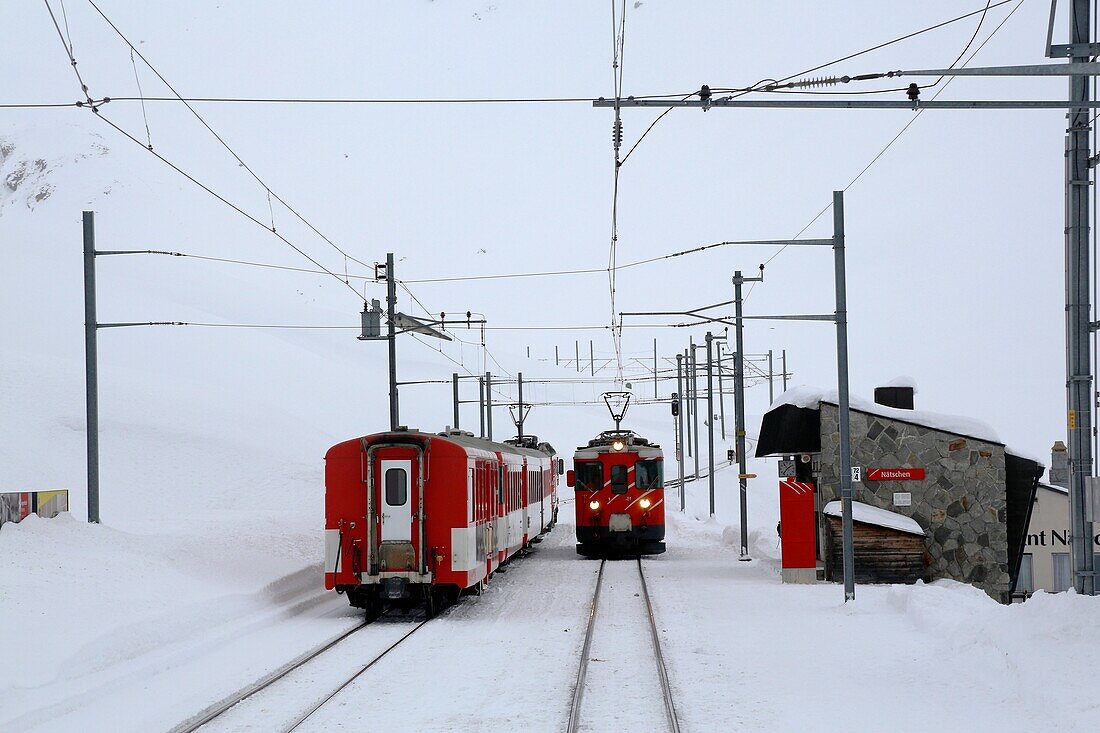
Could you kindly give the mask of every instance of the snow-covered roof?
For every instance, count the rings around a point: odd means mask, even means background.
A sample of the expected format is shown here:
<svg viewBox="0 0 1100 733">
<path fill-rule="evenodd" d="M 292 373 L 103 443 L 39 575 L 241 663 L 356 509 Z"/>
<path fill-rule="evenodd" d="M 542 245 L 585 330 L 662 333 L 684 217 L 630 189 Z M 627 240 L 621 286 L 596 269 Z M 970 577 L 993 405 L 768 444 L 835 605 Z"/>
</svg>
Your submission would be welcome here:
<svg viewBox="0 0 1100 733">
<path fill-rule="evenodd" d="M 912 410 L 888 407 L 860 397 L 850 396 L 849 400 L 850 408 L 858 411 L 931 428 L 944 432 L 977 439 L 1003 445 L 996 431 L 987 423 L 972 418 L 920 410 Z M 818 409 L 821 402 L 839 404 L 837 389 L 828 390 L 801 386 L 790 389 L 777 397 L 772 407 L 788 404 L 803 408 Z"/>
<path fill-rule="evenodd" d="M 853 521 L 859 522 L 924 536 L 925 532 L 915 520 L 903 515 L 856 501 L 852 501 L 852 513 Z M 842 516 L 841 502 L 838 500 L 827 503 L 823 510 L 824 514 L 838 517 Z"/>
<path fill-rule="evenodd" d="M 915 380 L 912 376 L 906 375 L 900 375 L 881 385 L 883 387 L 898 388 L 909 388 L 913 390 L 914 394 L 918 393 L 917 385 Z"/>
</svg>

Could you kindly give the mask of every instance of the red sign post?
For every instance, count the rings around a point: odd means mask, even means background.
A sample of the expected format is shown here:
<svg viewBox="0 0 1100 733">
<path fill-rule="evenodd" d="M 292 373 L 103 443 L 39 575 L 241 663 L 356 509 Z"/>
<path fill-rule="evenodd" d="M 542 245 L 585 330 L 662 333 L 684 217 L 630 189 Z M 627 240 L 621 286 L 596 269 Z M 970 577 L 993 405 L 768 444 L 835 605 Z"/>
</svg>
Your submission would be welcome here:
<svg viewBox="0 0 1100 733">
<path fill-rule="evenodd" d="M 866 472 L 866 480 L 871 481 L 902 481 L 925 480 L 925 468 L 913 468 L 899 467 L 897 468 L 868 468 Z"/>
</svg>

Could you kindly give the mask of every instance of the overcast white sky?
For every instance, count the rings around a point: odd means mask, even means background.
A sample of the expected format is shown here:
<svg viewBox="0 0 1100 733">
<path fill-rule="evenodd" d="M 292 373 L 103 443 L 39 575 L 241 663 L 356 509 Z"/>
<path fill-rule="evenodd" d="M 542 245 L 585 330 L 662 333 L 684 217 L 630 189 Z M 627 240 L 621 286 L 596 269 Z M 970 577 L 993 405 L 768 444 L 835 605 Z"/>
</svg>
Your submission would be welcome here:
<svg viewBox="0 0 1100 733">
<path fill-rule="evenodd" d="M 911 374 L 919 385 L 918 407 L 985 419 L 1011 444 L 1040 457 L 1064 434 L 1063 112 L 932 111 L 926 114 L 846 193 L 852 389 L 861 395 L 898 374 Z M 397 252 L 400 278 L 604 267 L 608 254 L 611 202 L 611 112 L 578 105 L 197 105 L 202 115 L 269 185 L 334 242 L 367 263 Z M 611 96 L 611 7 L 599 2 L 508 3 L 458 0 L 314 4 L 273 2 L 165 4 L 96 0 L 103 10 L 184 96 L 373 97 L 377 98 Z M 23 188 L 0 199 L 1 310 L 6 350 L 49 354 L 81 379 L 80 210 L 96 209 L 100 249 L 161 249 L 309 266 L 284 244 L 200 191 L 85 110 L 57 110 L 0 110 L 0 136 L 16 146 L 15 160 L 45 159 L 51 197 L 29 209 Z M 660 123 L 621 170 L 619 262 L 640 259 L 721 240 L 789 237 L 800 231 L 913 117 L 910 111 L 676 110 Z M 732 3 L 649 0 L 627 6 L 624 93 L 686 93 L 703 83 L 727 88 L 782 77 L 982 6 L 976 2 Z M 136 371 L 197 385 L 219 403 L 243 393 L 264 395 L 337 439 L 385 428 L 385 346 L 355 342 L 352 332 L 242 332 L 133 329 L 100 337 L 104 372 Z M 199 320 L 258 323 L 357 323 L 361 301 L 340 283 L 321 277 L 149 257 L 101 259 L 101 320 Z M 597 275 L 412 286 L 431 311 L 483 312 L 492 327 L 602 325 L 609 321 L 608 281 Z M 80 95 L 43 2 L 5 3 L 0 26 L 2 102 L 70 102 Z M 620 310 L 684 310 L 730 298 L 733 270 L 753 271 L 774 249 L 724 249 L 624 271 L 618 277 Z M 179 103 L 146 105 L 154 149 L 262 220 L 269 216 L 265 192 Z M 832 254 L 792 248 L 775 259 L 745 305 L 749 315 L 833 311 Z M 85 0 L 67 0 L 65 8 L 75 55 L 93 97 L 137 95 L 128 49 Z M 828 324 L 749 324 L 746 351 L 786 350 L 796 383 L 835 385 L 835 334 Z M 976 17 L 828 69 L 838 75 L 949 65 L 973 34 Z M 507 370 L 533 377 L 569 374 L 523 356 L 545 359 L 594 337 L 599 355 L 612 353 L 608 331 L 489 331 L 489 347 Z M 973 65 L 1041 62 L 1049 3 L 1027 0 L 975 58 Z M 1065 80 L 958 80 L 940 98 L 1065 98 Z M 544 408 L 528 424 L 567 449 L 606 424 L 600 411 Z M 403 421 L 434 430 L 451 421 L 448 386 L 406 388 Z M 276 228 L 328 267 L 343 271 L 344 258 L 276 204 Z M 654 335 L 666 357 L 706 329 L 626 330 L 627 356 L 649 353 Z M 402 377 L 448 378 L 454 365 L 407 339 L 401 343 Z M 144 140 L 141 106 L 119 100 L 103 107 L 104 115 Z M 53 406 L 50 386 L 9 372 L 12 388 L 42 392 L 42 407 L 80 414 L 82 404 Z M 622 115 L 630 146 L 656 113 L 629 109 Z M 594 397 L 599 387 L 535 389 L 534 398 Z M 667 426 L 666 407 L 642 407 L 634 415 L 658 433 Z M 977 37 L 982 42 L 1015 4 L 992 9 Z M 478 371 L 476 348 L 450 346 L 446 353 Z M 139 60 L 138 70 L 145 95 L 167 93 Z M 766 410 L 767 389 L 751 390 L 749 414 Z M 828 213 L 806 235 L 830 235 Z M 102 403 L 107 421 L 123 389 Z M 418 312 L 402 291 L 400 309 Z"/>
</svg>

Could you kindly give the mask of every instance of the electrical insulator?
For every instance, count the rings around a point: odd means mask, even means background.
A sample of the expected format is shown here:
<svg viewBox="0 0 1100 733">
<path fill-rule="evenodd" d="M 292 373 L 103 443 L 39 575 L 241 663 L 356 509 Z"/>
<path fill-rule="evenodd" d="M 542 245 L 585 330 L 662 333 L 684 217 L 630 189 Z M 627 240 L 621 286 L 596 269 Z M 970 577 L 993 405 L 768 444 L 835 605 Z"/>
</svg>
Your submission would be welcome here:
<svg viewBox="0 0 1100 733">
<path fill-rule="evenodd" d="M 915 83 L 911 83 L 907 89 L 907 95 L 909 100 L 915 102 L 918 100 L 920 93 L 920 87 Z"/>
<path fill-rule="evenodd" d="M 612 136 L 614 148 L 619 149 L 622 143 L 623 135 L 623 129 L 621 120 L 616 120 L 613 125 L 613 132 Z"/>
</svg>

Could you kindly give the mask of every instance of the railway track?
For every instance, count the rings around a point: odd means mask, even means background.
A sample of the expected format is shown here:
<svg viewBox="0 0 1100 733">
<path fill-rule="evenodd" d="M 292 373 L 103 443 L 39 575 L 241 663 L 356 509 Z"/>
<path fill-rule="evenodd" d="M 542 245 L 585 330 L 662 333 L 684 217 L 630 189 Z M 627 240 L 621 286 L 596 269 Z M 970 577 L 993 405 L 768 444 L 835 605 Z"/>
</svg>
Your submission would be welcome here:
<svg viewBox="0 0 1100 733">
<path fill-rule="evenodd" d="M 169 733 L 194 733 L 213 723 L 217 723 L 236 706 L 252 699 L 292 673 L 305 667 L 315 660 L 372 624 L 364 622 L 296 658 L 257 681 L 204 710 L 196 717 L 172 729 Z M 292 720 L 280 729 L 285 733 L 298 730 L 304 722 L 342 691 L 411 636 L 426 625 L 431 619 L 423 619 L 415 624 L 367 662 L 361 665 L 332 690 L 325 693 L 306 710 L 295 715 Z"/>
<path fill-rule="evenodd" d="M 582 711 L 587 685 L 590 662 L 607 662 L 612 660 L 594 658 L 593 641 L 597 634 L 597 628 L 603 628 L 611 624 L 601 625 L 596 622 L 600 612 L 600 602 L 608 560 L 600 561 L 594 592 L 579 663 L 577 676 L 566 731 L 570 733 L 579 733 L 582 729 Z M 662 696 L 663 707 L 669 733 L 680 733 L 680 728 L 662 651 L 652 603 L 649 593 L 641 560 L 639 557 L 635 565 L 640 583 L 639 592 L 632 594 L 640 599 L 647 621 L 652 657 Z M 650 697 L 647 693 L 652 687 L 639 682 L 640 696 L 627 694 L 618 690 L 621 705 L 631 706 L 635 701 Z M 622 611 L 623 602 L 620 597 L 618 606 L 612 611 Z M 637 662 L 637 667 L 643 667 L 643 660 L 629 660 Z M 613 642 L 614 651 L 621 651 L 621 647 Z M 622 597 L 624 592 L 620 589 L 616 592 Z M 622 619 L 618 618 L 619 625 L 623 626 Z M 628 660 L 618 659 L 620 664 Z"/>
</svg>

